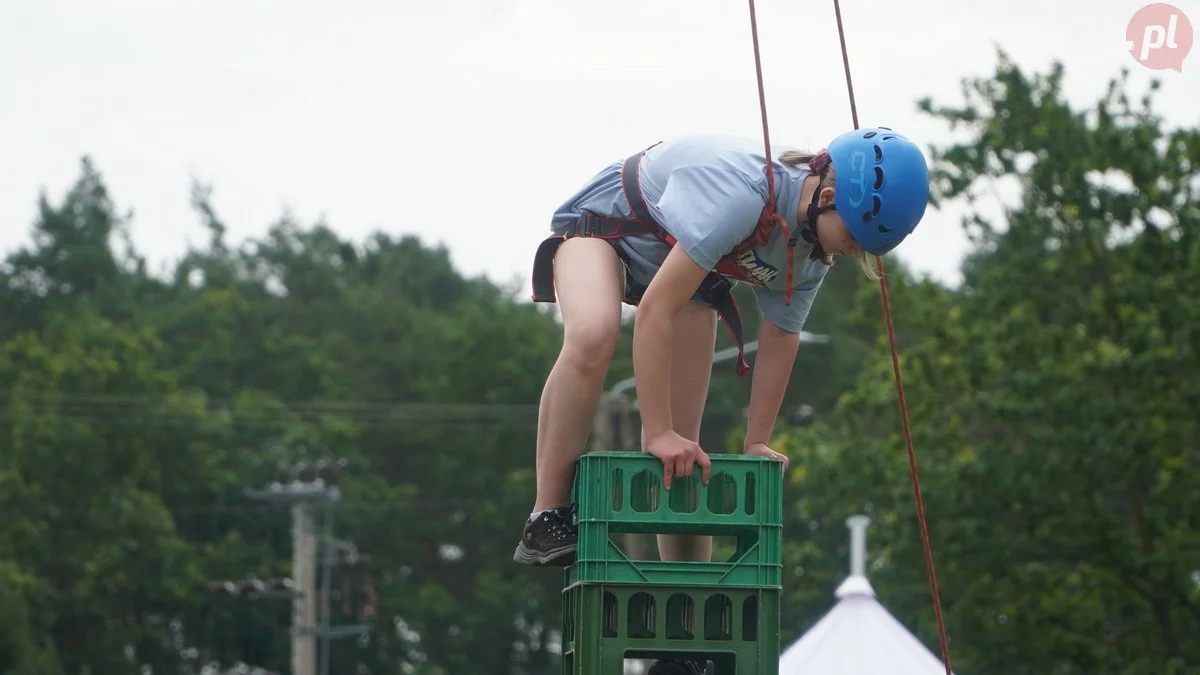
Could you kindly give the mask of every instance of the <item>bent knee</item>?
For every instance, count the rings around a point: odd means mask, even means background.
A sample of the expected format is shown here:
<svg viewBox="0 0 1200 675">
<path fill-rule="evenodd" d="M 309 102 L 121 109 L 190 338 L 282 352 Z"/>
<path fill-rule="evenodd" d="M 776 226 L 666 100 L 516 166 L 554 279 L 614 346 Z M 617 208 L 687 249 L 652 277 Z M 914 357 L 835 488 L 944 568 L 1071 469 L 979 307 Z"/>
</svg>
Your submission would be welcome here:
<svg viewBox="0 0 1200 675">
<path fill-rule="evenodd" d="M 606 373 L 619 338 L 620 322 L 619 306 L 615 312 L 606 312 L 602 315 L 590 316 L 582 320 L 578 320 L 564 332 L 563 356 L 586 377 L 604 377 Z"/>
</svg>

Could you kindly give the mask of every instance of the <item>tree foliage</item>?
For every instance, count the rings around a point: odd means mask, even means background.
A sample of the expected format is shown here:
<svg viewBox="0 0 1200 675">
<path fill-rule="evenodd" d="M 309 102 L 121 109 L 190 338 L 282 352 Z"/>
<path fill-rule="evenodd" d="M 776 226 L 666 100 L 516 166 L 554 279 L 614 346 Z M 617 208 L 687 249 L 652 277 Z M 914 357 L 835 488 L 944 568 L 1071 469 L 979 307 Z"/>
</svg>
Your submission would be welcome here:
<svg viewBox="0 0 1200 675">
<path fill-rule="evenodd" d="M 1093 107 L 1077 111 L 1062 97 L 1062 66 L 1032 78 L 1002 56 L 994 77 L 969 81 L 961 106 L 921 103 L 922 110 L 967 133 L 967 140 L 934 150 L 938 198 L 977 197 L 1004 183 L 1017 185 L 1019 196 L 995 223 L 976 212 L 966 223 L 978 241 L 958 290 L 900 277 L 891 280 L 911 420 L 956 671 L 974 673 L 1184 673 L 1200 664 L 1200 516 L 1195 495 L 1200 491 L 1200 300 L 1199 177 L 1200 133 L 1195 129 L 1167 130 L 1152 108 L 1152 91 L 1136 103 L 1120 77 Z M 881 342 L 876 358 L 840 401 L 834 424 L 798 437 L 791 446 L 801 461 L 796 477 L 807 494 L 792 503 L 798 521 L 823 531 L 849 510 L 865 510 L 876 517 L 875 578 L 886 602 L 936 650 L 937 640 L 890 363 Z M 797 567 L 817 566 L 827 558 L 836 538 L 819 536 L 791 552 Z M 878 298 L 864 296 L 863 312 L 878 316 Z"/>
</svg>

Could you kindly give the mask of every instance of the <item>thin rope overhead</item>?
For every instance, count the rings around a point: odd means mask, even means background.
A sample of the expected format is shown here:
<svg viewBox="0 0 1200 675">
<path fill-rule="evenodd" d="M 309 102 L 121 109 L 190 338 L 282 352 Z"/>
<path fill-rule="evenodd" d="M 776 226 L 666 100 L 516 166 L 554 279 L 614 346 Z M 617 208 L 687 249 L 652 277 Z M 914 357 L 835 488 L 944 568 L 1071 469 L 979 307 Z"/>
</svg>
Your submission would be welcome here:
<svg viewBox="0 0 1200 675">
<path fill-rule="evenodd" d="M 876 256 L 876 266 L 879 273 L 883 312 L 889 341 L 890 352 L 907 452 L 911 480 L 919 523 L 926 565 L 934 606 L 942 658 L 946 675 L 953 675 L 951 665 L 943 615 L 923 501 L 921 492 L 909 417 L 899 361 L 899 357 L 882 257 Z M 774 204 L 775 194 L 773 172 L 770 168 L 771 156 L 768 123 L 754 0 L 748 0 L 765 149 L 768 185 L 768 204 Z M 860 128 L 839 0 L 833 0 L 853 126 L 856 131 Z"/>
</svg>

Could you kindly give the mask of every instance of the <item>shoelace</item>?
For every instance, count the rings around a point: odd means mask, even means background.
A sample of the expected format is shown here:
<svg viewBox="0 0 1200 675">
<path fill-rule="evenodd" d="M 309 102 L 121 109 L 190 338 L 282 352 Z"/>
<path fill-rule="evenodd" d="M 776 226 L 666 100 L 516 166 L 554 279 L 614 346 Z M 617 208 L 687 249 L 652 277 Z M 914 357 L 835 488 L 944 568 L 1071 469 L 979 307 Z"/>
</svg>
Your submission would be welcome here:
<svg viewBox="0 0 1200 675">
<path fill-rule="evenodd" d="M 547 533 L 551 538 L 559 539 L 574 533 L 576 529 L 575 524 L 575 518 L 577 510 L 577 506 L 573 504 L 571 506 L 552 510 L 543 516 L 547 522 Z"/>
</svg>

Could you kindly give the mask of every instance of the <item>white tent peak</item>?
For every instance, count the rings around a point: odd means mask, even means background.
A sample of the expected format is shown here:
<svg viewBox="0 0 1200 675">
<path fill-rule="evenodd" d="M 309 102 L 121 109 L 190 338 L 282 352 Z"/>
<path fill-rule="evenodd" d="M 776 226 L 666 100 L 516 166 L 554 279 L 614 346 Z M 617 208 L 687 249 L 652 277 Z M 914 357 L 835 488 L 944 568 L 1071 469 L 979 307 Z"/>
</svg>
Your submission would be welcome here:
<svg viewBox="0 0 1200 675">
<path fill-rule="evenodd" d="M 880 604 L 866 574 L 866 529 L 870 521 L 865 515 L 854 515 L 845 522 L 851 533 L 851 567 L 849 575 L 836 590 L 837 604 L 808 631 L 781 654 L 778 675 L 875 675 L 879 673 L 894 675 L 944 675 L 945 668 L 940 659 L 923 644 Z"/>
<path fill-rule="evenodd" d="M 844 580 L 835 591 L 835 596 L 840 600 L 857 597 L 866 598 L 876 598 L 875 593 L 873 588 L 865 576 L 853 575 Z"/>
</svg>

